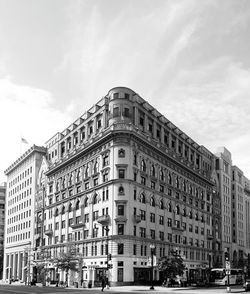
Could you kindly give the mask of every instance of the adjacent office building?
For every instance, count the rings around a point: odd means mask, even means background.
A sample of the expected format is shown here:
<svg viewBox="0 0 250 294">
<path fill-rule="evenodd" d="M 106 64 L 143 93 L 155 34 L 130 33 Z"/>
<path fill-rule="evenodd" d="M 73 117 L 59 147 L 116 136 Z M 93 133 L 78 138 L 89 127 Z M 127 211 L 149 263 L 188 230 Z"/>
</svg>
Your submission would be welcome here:
<svg viewBox="0 0 250 294">
<path fill-rule="evenodd" d="M 2 183 L 0 186 L 0 279 L 2 279 L 3 260 L 4 248 L 4 234 L 5 216 L 5 203 L 6 187 L 6 183 Z"/>
<path fill-rule="evenodd" d="M 46 155 L 46 149 L 43 147 L 39 147 L 34 145 L 12 164 L 5 172 L 7 176 L 7 186 L 5 207 L 6 211 L 5 216 L 4 266 L 3 279 L 6 280 L 19 280 L 25 282 L 30 281 L 32 269 L 32 249 L 34 246 L 34 227 L 35 196 L 37 177 L 43 156 Z"/>
</svg>

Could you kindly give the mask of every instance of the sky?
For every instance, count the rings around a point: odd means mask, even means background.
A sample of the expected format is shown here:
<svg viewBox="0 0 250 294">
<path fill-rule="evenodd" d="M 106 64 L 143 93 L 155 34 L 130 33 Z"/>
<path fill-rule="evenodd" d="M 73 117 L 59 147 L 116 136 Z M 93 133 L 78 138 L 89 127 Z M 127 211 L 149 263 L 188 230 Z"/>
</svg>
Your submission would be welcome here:
<svg viewBox="0 0 250 294">
<path fill-rule="evenodd" d="M 233 164 L 238 166 L 250 179 L 250 7 L 250 1 L 244 0 L 84 0 L 0 0 L 0 179 L 0 183 L 6 180 L 4 172 L 15 160 L 33 144 L 42 145 L 57 132 L 62 131 L 105 95 L 112 87 L 121 86 L 131 88 L 195 141 L 215 153 L 218 146 L 225 146 L 232 154 Z M 26 139 L 29 144 L 21 144 L 21 138 Z"/>
</svg>

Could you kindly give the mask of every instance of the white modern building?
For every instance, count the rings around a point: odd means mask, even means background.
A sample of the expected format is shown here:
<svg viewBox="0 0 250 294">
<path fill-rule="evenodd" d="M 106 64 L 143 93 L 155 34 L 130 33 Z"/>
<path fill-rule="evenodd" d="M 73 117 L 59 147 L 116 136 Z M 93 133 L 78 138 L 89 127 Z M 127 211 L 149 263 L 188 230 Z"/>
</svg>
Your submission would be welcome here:
<svg viewBox="0 0 250 294">
<path fill-rule="evenodd" d="M 46 149 L 43 147 L 39 147 L 34 145 L 28 150 L 9 167 L 5 172 L 7 176 L 7 185 L 5 209 L 6 209 L 5 222 L 4 262 L 3 280 L 20 280 L 24 282 L 30 281 L 32 273 L 32 252 L 34 245 L 34 219 L 36 182 L 42 159 L 46 154 Z"/>
</svg>

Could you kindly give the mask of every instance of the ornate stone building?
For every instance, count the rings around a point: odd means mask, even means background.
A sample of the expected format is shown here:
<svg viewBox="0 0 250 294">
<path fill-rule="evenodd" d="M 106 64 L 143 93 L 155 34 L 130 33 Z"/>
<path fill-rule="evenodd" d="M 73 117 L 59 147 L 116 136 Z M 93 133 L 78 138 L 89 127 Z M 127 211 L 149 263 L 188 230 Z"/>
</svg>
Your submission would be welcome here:
<svg viewBox="0 0 250 294">
<path fill-rule="evenodd" d="M 75 250 L 81 258 L 80 273 L 73 273 L 71 278 L 93 286 L 99 282 L 103 275 L 107 275 L 112 285 L 119 284 L 149 281 L 151 268 L 150 257 L 152 244 L 155 249 L 156 260 L 165 255 L 171 250 L 176 250 L 183 256 L 186 266 L 185 276 L 191 281 L 203 276 L 214 261 L 212 246 L 214 235 L 212 223 L 213 216 L 212 205 L 214 182 L 212 175 L 214 164 L 213 156 L 189 137 L 137 94 L 128 88 L 119 87 L 110 90 L 108 94 L 62 132 L 57 134 L 47 142 L 47 159 L 42 165 L 38 185 L 36 215 L 36 246 L 47 250 L 49 256 L 55 256 L 68 246 L 74 246 Z M 65 272 L 56 270 L 50 263 L 50 278 L 64 280 Z M 159 279 L 159 273 L 154 269 L 154 279 Z"/>
</svg>

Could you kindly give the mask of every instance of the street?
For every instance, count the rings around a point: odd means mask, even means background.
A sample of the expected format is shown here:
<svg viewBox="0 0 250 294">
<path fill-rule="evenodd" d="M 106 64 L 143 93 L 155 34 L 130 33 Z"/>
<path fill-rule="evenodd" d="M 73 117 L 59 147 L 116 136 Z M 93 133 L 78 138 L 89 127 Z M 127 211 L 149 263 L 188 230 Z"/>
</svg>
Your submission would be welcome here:
<svg viewBox="0 0 250 294">
<path fill-rule="evenodd" d="M 202 293 L 207 294 L 218 294 L 227 293 L 226 288 L 224 287 L 200 288 L 175 288 L 155 287 L 155 290 L 151 290 L 146 286 L 125 286 L 123 287 L 113 287 L 109 289 L 105 289 L 104 292 L 109 293 L 139 293 L 164 293 L 162 292 L 181 294 L 187 293 L 190 294 L 197 294 Z M 69 288 L 43 287 L 31 287 L 20 285 L 0 285 L 0 294 L 5 294 L 12 293 L 19 294 L 17 293 L 23 294 L 28 293 L 37 294 L 41 293 L 52 294 L 56 293 L 60 294 L 71 293 L 79 294 L 79 292 L 83 292 L 87 294 L 89 293 L 93 294 L 94 293 L 100 293 L 102 289 L 98 288 L 88 289 L 87 288 L 75 289 Z M 244 292 L 242 286 L 231 286 L 231 293 L 240 293 Z"/>
</svg>

